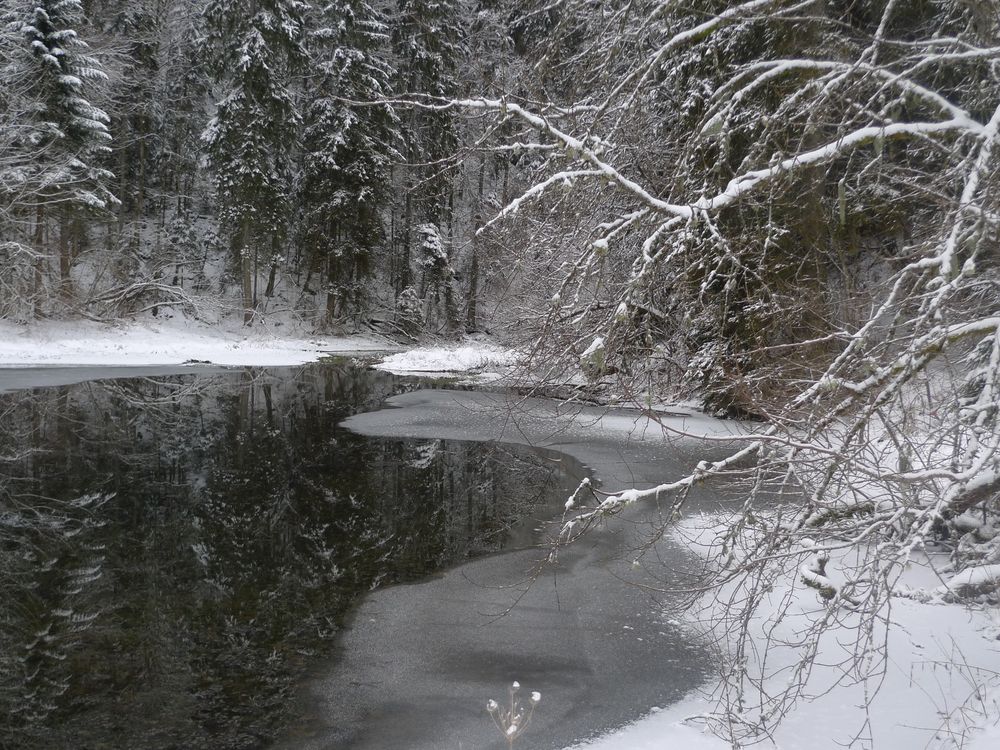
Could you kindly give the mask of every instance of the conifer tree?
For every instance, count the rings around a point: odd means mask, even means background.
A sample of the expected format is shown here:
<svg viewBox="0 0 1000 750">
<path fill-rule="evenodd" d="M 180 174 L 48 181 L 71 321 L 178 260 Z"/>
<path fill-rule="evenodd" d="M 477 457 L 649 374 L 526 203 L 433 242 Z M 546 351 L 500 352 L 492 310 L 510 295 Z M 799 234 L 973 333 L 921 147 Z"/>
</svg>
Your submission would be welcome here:
<svg viewBox="0 0 1000 750">
<path fill-rule="evenodd" d="M 198 39 L 198 15 L 177 2 L 168 23 L 170 29 L 163 47 L 161 68 L 163 81 L 157 94 L 161 96 L 158 127 L 157 166 L 160 183 L 168 196 L 174 199 L 176 214 L 188 214 L 197 195 L 201 174 L 202 136 L 209 118 L 204 103 L 210 99 L 211 85 Z"/>
<path fill-rule="evenodd" d="M 26 44 L 26 54 L 22 56 L 18 78 L 32 104 L 32 118 L 17 146 L 32 154 L 29 170 L 34 195 L 35 245 L 40 256 L 47 253 L 48 224 L 51 216 L 58 226 L 60 285 L 64 297 L 70 294 L 70 270 L 83 232 L 81 219 L 84 215 L 104 212 L 118 202 L 109 188 L 114 175 L 100 164 L 110 151 L 109 116 L 87 98 L 94 86 L 107 78 L 98 60 L 86 52 L 88 46 L 75 29 L 86 22 L 82 4 L 75 0 L 39 0 L 24 21 L 20 31 Z M 43 269 L 39 266 L 36 282 L 41 287 Z"/>
<path fill-rule="evenodd" d="M 122 203 L 118 218 L 123 222 L 127 216 L 141 221 L 146 207 L 149 183 L 154 162 L 157 120 L 158 91 L 161 56 L 159 46 L 164 39 L 163 20 L 166 3 L 131 0 L 106 0 L 93 20 L 103 31 L 126 43 L 127 66 L 122 72 L 124 86 L 114 92 L 115 136 L 117 162 L 116 169 Z M 132 240 L 138 242 L 140 236 L 136 233 Z"/>
<path fill-rule="evenodd" d="M 458 70 L 466 53 L 462 43 L 463 35 L 458 22 L 462 17 L 460 3 L 455 0 L 400 0 L 392 34 L 393 47 L 398 59 L 397 91 L 447 99 L 459 94 Z M 449 226 L 451 215 L 451 187 L 443 161 L 456 153 L 457 133 L 453 112 L 412 109 L 404 127 L 406 161 L 409 166 L 403 221 L 403 271 L 398 282 L 401 288 L 409 284 L 410 249 L 416 226 L 427 223 Z"/>
<path fill-rule="evenodd" d="M 211 0 L 205 14 L 208 34 L 205 41 L 213 70 L 224 91 L 217 110 L 204 135 L 215 177 L 221 219 L 238 262 L 245 323 L 250 324 L 260 301 L 257 291 L 259 268 L 270 261 L 271 273 L 265 296 L 272 294 L 281 245 L 286 232 L 291 185 L 291 166 L 297 144 L 300 118 L 289 82 L 294 71 L 306 60 L 303 44 L 305 4 L 296 0 L 263 0 L 249 5 L 235 0 Z"/>
<path fill-rule="evenodd" d="M 305 235 L 311 266 L 324 269 L 327 277 L 327 315 L 329 319 L 360 299 L 360 280 L 372 271 L 372 255 L 384 235 L 380 212 L 386 200 L 392 162 L 399 157 L 395 147 L 397 120 L 389 105 L 359 106 L 349 102 L 372 102 L 389 96 L 392 72 L 384 58 L 389 33 L 382 15 L 366 0 L 334 0 L 321 11 L 321 28 L 312 35 L 315 63 L 321 77 L 308 110 L 304 139 L 306 159 L 302 189 L 305 224 Z"/>
</svg>

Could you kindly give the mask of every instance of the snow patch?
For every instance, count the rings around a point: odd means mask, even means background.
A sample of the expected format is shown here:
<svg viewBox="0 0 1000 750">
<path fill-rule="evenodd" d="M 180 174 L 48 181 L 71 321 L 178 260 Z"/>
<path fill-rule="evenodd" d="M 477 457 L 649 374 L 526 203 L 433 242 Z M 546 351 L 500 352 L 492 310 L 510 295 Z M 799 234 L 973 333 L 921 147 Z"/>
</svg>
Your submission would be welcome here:
<svg viewBox="0 0 1000 750">
<path fill-rule="evenodd" d="M 263 328 L 221 328 L 175 318 L 171 320 L 147 320 L 114 325 L 83 321 L 45 321 L 22 325 L 0 320 L 0 367 L 96 365 L 170 365 L 198 362 L 232 366 L 289 366 L 315 361 L 330 353 L 383 352 L 398 346 L 373 337 L 310 337 L 290 330 L 287 335 Z"/>
<path fill-rule="evenodd" d="M 387 356 L 374 367 L 378 369 L 398 374 L 421 373 L 484 373 L 490 370 L 498 369 L 502 370 L 517 364 L 520 356 L 515 350 L 501 348 L 490 344 L 469 344 L 455 347 L 424 347 Z"/>
<path fill-rule="evenodd" d="M 967 750 L 995 750 L 1000 744 L 1000 693 L 995 666 L 1000 658 L 1000 645 L 996 639 L 998 612 L 984 608 L 974 609 L 897 597 L 893 602 L 885 682 L 873 698 L 862 684 L 834 685 L 827 693 L 817 689 L 809 700 L 802 700 L 779 726 L 772 740 L 753 745 L 764 750 L 840 750 L 848 745 L 869 719 L 870 725 L 856 746 L 887 750 L 963 747 Z M 716 706 L 702 695 L 695 694 L 596 740 L 572 746 L 577 750 L 657 750 L 668 747 L 689 750 L 730 750 L 730 743 L 707 733 L 699 718 L 710 713 Z M 770 606 L 762 614 L 775 628 L 754 622 L 756 652 L 763 653 L 766 638 L 792 641 L 823 608 L 816 591 L 797 583 L 793 574 L 769 595 Z M 717 518 L 704 517 L 683 521 L 676 533 L 696 551 L 712 554 L 710 544 L 718 532 Z M 827 686 L 840 677 L 835 665 L 844 655 L 841 645 L 832 637 L 822 640 L 812 679 Z M 689 626 L 700 627 L 712 620 L 714 605 L 709 605 L 696 616 L 689 613 Z M 933 578 L 928 565 L 913 564 L 904 578 Z M 780 689 L 780 671 L 764 685 Z M 775 617 L 781 608 L 787 608 L 785 616 L 775 624 Z M 777 649 L 767 657 L 772 661 L 783 656 Z"/>
</svg>

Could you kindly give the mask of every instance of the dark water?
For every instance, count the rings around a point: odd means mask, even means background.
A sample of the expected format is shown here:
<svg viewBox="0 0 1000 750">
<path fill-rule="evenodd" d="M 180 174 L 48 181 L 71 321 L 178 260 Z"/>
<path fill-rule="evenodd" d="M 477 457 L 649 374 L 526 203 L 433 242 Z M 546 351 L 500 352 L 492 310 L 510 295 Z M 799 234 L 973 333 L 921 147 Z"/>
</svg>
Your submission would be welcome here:
<svg viewBox="0 0 1000 750">
<path fill-rule="evenodd" d="M 428 580 L 375 590 L 357 607 L 338 640 L 339 656 L 308 683 L 312 711 L 279 742 L 277 750 L 506 750 L 508 745 L 486 716 L 487 699 L 502 698 L 512 679 L 543 695 L 530 726 L 514 748 L 560 750 L 675 702 L 711 679 L 715 665 L 710 647 L 681 621 L 687 591 L 697 585 L 705 561 L 669 533 L 656 539 L 672 509 L 669 497 L 663 507 L 654 500 L 637 504 L 540 567 L 538 558 L 549 550 L 527 549 L 468 561 Z M 389 398 L 387 408 L 347 418 L 343 426 L 364 435 L 415 439 L 450 438 L 550 448 L 559 460 L 581 464 L 604 487 L 646 487 L 684 475 L 698 460 L 720 458 L 731 447 L 678 438 L 633 411 L 590 408 L 494 392 L 423 389 Z M 687 513 L 716 510 L 721 502 L 743 503 L 743 496 L 707 484 L 691 490 L 686 499 Z M 688 429 L 688 414 L 662 416 L 675 431 Z M 718 434 L 741 429 L 737 424 L 713 423 Z"/>
<path fill-rule="evenodd" d="M 336 427 L 346 416 L 379 408 L 387 397 L 417 387 L 413 383 L 346 364 L 285 370 L 151 376 L 3 393 L 0 402 L 0 748 L 252 748 L 268 746 L 302 712 L 297 688 L 313 666 L 326 658 L 342 623 L 362 594 L 387 583 L 414 581 L 456 563 L 523 539 L 531 516 L 548 517 L 571 483 L 559 464 L 532 450 L 461 441 L 384 439 L 354 435 Z"/>
</svg>

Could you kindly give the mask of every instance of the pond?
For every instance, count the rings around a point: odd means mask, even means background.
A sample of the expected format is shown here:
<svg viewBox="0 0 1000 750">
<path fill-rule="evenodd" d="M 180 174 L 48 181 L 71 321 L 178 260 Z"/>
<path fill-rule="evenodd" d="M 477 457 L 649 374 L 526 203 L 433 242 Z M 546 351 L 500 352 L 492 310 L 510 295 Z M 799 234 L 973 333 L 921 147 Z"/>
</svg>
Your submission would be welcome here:
<svg viewBox="0 0 1000 750">
<path fill-rule="evenodd" d="M 521 426 L 518 440 L 490 433 L 486 426 L 510 423 L 475 394 L 417 390 L 430 384 L 399 378 L 347 362 L 290 369 L 170 373 L 169 369 L 114 372 L 115 380 L 86 380 L 99 373 L 60 371 L 35 374 L 46 387 L 12 391 L 33 382 L 33 373 L 20 370 L 0 398 L 0 621 L 0 748 L 504 748 L 483 709 L 490 690 L 499 698 L 511 678 L 546 692 L 533 729 L 533 747 L 555 747 L 632 718 L 696 685 L 704 678 L 706 658 L 699 646 L 663 625 L 646 592 L 621 585 L 622 572 L 607 564 L 627 543 L 613 536 L 561 559 L 562 572 L 525 585 L 540 558 L 541 520 L 552 519 L 586 470 L 578 460 L 599 463 L 563 430 L 547 451 Z M 665 568 L 683 567 L 684 555 L 675 549 Z M 643 461 L 613 449 L 634 471 Z"/>
</svg>

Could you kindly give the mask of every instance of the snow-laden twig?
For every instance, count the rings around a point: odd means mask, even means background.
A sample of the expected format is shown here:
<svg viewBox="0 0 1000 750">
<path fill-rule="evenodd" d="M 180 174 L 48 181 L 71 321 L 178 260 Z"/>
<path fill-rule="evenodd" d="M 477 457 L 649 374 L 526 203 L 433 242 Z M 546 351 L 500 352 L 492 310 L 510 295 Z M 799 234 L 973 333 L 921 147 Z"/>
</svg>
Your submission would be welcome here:
<svg viewBox="0 0 1000 750">
<path fill-rule="evenodd" d="M 514 681 L 508 689 L 508 702 L 502 707 L 496 700 L 490 699 L 487 703 L 487 710 L 495 725 L 507 743 L 509 748 L 513 747 L 515 741 L 524 733 L 531 721 L 534 711 L 541 699 L 541 694 L 536 691 L 532 692 L 526 702 L 520 695 L 520 682 Z"/>
</svg>

